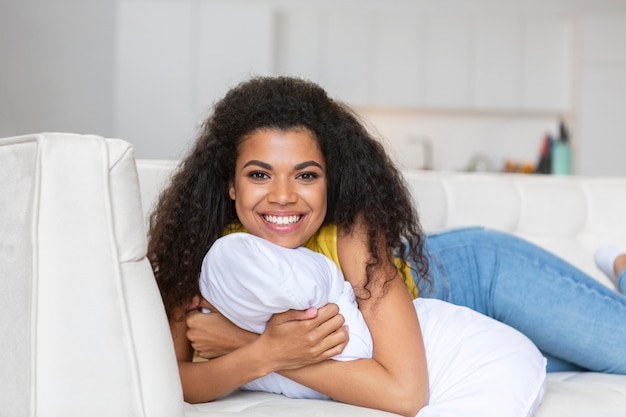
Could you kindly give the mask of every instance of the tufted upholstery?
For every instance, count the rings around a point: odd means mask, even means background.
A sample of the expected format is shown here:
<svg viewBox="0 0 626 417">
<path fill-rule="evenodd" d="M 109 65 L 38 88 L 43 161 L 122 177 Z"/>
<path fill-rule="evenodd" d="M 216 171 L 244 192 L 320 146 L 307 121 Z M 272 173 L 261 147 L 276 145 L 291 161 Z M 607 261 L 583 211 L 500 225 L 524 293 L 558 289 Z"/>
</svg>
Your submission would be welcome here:
<svg viewBox="0 0 626 417">
<path fill-rule="evenodd" d="M 294 400 L 274 394 L 237 392 L 221 400 L 206 404 L 190 405 L 183 402 L 169 330 L 153 275 L 145 258 L 146 245 L 142 211 L 148 212 L 177 163 L 173 161 L 137 161 L 137 171 L 131 147 L 123 141 L 71 134 L 42 134 L 0 139 L 0 341 L 0 391 L 0 416 L 9 416 L 217 416 L 382 416 L 388 413 L 320 400 Z M 626 217 L 622 215 L 626 201 L 626 178 L 567 178 L 503 175 L 478 175 L 432 172 L 406 172 L 407 181 L 416 199 L 426 230 L 434 231 L 450 227 L 480 224 L 518 234 L 556 252 L 609 285 L 593 265 L 592 253 L 597 243 L 609 240 L 626 247 Z M 586 373 L 550 373 L 545 400 L 536 417 L 623 416 L 626 405 L 626 376 Z"/>
<path fill-rule="evenodd" d="M 556 176 L 511 174 L 479 174 L 412 171 L 405 173 L 405 178 L 414 197 L 425 229 L 431 232 L 449 228 L 473 225 L 480 225 L 507 232 L 520 236 L 544 247 L 566 259 L 608 286 L 610 282 L 595 266 L 592 255 L 598 244 L 611 242 L 626 248 L 626 220 L 623 209 L 626 203 L 626 178 L 588 178 Z"/>
</svg>

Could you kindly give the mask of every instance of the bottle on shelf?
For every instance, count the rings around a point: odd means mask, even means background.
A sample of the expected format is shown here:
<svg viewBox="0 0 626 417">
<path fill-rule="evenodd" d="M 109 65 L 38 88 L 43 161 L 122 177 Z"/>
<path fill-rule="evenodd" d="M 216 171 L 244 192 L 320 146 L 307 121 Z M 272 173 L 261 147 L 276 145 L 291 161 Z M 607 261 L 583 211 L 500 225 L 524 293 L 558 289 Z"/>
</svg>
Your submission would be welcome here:
<svg viewBox="0 0 626 417">
<path fill-rule="evenodd" d="M 543 139 L 541 146 L 539 160 L 535 172 L 541 174 L 548 174 L 552 173 L 551 162 L 551 151 L 553 140 L 550 135 L 546 133 Z"/>
<path fill-rule="evenodd" d="M 571 175 L 571 146 L 568 132 L 563 122 L 561 120 L 559 128 L 559 137 L 552 143 L 551 156 L 551 173 L 557 175 Z"/>
</svg>

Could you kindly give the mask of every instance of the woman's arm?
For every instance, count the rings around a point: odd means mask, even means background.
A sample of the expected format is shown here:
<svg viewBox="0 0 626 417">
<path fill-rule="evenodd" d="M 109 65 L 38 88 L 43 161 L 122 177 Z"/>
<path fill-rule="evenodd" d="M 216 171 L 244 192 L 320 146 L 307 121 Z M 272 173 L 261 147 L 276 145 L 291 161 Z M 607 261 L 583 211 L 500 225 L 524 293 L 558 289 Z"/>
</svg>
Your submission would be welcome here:
<svg viewBox="0 0 626 417">
<path fill-rule="evenodd" d="M 395 266 L 388 263 L 377 271 L 370 285 L 371 297 L 359 300 L 359 306 L 370 330 L 374 342 L 373 358 L 348 362 L 327 361 L 294 371 L 281 372 L 281 374 L 343 402 L 392 412 L 413 417 L 428 401 L 428 377 L 424 347 L 418 320 L 412 301 Z M 338 234 L 339 257 L 344 275 L 353 285 L 357 294 L 361 294 L 366 275 L 365 268 L 370 255 L 366 244 L 367 238 L 363 227 L 348 234 Z M 387 276 L 393 276 L 392 281 L 384 284 Z"/>
<path fill-rule="evenodd" d="M 228 353 L 204 362 L 193 362 L 193 349 L 186 334 L 190 331 L 185 319 L 170 324 L 185 401 L 193 403 L 211 401 L 257 378 L 281 369 L 294 369 L 325 360 L 341 352 L 348 340 L 346 330 L 342 329 L 343 319 L 336 305 L 329 305 L 317 310 L 293 311 L 276 316 L 269 322 L 265 333 L 259 336 L 247 332 L 231 330 L 229 334 L 233 345 Z M 221 320 L 218 315 L 214 323 Z"/>
<path fill-rule="evenodd" d="M 186 337 L 191 343 L 193 350 L 202 358 L 207 359 L 211 359 L 222 356 L 256 340 L 259 335 L 255 333 L 241 329 L 228 320 L 225 316 L 202 297 L 195 297 L 194 301 L 190 306 L 186 316 L 186 322 L 187 328 Z M 213 313 L 210 314 L 202 313 L 200 309 L 207 309 Z"/>
</svg>

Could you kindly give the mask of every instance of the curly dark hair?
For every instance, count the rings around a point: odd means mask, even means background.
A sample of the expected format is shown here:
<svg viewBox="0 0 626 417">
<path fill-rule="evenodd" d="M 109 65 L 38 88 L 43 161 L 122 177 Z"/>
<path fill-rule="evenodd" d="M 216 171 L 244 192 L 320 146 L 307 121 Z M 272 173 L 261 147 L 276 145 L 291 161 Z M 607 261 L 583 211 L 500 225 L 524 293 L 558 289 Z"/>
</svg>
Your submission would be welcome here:
<svg viewBox="0 0 626 417">
<path fill-rule="evenodd" d="M 153 268 L 169 319 L 174 321 L 173 313 L 190 302 L 199 292 L 198 279 L 203 257 L 215 241 L 222 236 L 227 226 L 238 221 L 234 203 L 229 196 L 229 183 L 234 177 L 238 146 L 246 136 L 259 129 L 278 129 L 284 131 L 303 128 L 313 133 L 325 158 L 327 173 L 327 212 L 324 224 L 334 223 L 342 230 L 350 230 L 360 216 L 368 227 L 370 258 L 365 289 L 370 284 L 373 268 L 382 265 L 382 257 L 391 258 L 396 255 L 405 261 L 410 260 L 417 276 L 421 279 L 428 280 L 428 262 L 423 249 L 424 236 L 410 195 L 402 177 L 379 142 L 372 137 L 350 108 L 330 98 L 320 86 L 302 79 L 287 77 L 258 77 L 242 83 L 232 89 L 215 105 L 213 113 L 205 122 L 195 147 L 185 159 L 162 194 L 150 219 L 148 256 Z M 390 249 L 383 254 L 379 249 L 383 242 Z"/>
</svg>

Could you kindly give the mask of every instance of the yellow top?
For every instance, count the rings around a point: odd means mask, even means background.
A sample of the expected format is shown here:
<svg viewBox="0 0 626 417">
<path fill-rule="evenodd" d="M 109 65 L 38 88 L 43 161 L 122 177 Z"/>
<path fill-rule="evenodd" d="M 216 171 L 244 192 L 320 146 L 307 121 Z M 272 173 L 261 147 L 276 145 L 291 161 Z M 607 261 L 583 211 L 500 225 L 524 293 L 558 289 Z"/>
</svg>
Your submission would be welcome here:
<svg viewBox="0 0 626 417">
<path fill-rule="evenodd" d="M 323 254 L 334 262 L 341 271 L 341 266 L 338 259 L 337 240 L 337 226 L 333 223 L 322 227 L 302 245 L 311 250 Z M 409 263 L 403 263 L 399 258 L 395 259 L 396 266 L 400 272 L 406 286 L 412 298 L 417 298 L 418 290 L 412 276 Z M 242 232 L 248 232 L 241 224 L 233 224 L 228 229 L 227 233 Z"/>
</svg>

